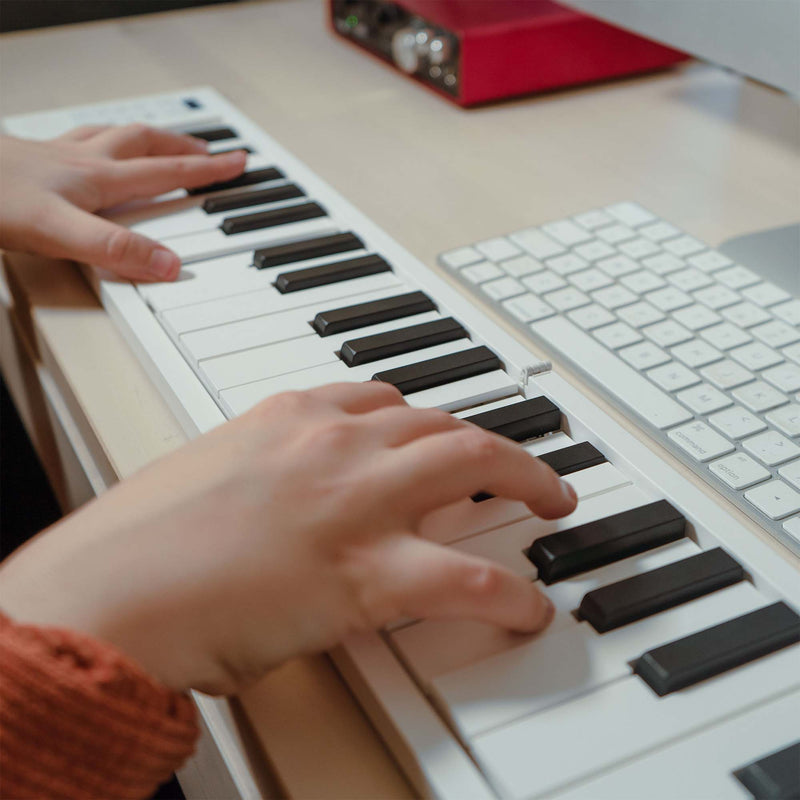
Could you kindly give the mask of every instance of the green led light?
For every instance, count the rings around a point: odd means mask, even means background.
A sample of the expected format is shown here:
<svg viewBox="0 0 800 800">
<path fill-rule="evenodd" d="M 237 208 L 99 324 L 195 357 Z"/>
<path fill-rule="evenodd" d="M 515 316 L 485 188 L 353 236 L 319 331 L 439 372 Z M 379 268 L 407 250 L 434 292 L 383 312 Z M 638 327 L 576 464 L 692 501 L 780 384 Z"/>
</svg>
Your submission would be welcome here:
<svg viewBox="0 0 800 800">
<path fill-rule="evenodd" d="M 357 15 L 349 15 L 345 20 L 347 27 L 353 28 L 357 25 L 359 21 Z"/>
</svg>

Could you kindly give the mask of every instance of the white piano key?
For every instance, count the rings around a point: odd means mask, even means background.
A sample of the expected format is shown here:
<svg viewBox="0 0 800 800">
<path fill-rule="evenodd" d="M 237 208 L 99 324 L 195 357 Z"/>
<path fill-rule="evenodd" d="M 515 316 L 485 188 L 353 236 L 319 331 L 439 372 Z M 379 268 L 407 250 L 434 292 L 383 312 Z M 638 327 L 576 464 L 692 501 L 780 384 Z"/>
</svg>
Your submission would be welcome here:
<svg viewBox="0 0 800 800">
<path fill-rule="evenodd" d="M 501 369 L 406 395 L 405 399 L 409 406 L 420 408 L 438 408 L 442 410 L 452 412 L 475 406 L 487 402 L 516 394 L 519 390 L 519 384 Z"/>
<path fill-rule="evenodd" d="M 480 736 L 471 742 L 471 751 L 505 797 L 521 800 L 543 796 L 565 785 L 591 776 L 676 739 L 681 739 L 741 710 L 747 710 L 798 686 L 798 662 L 800 647 L 792 647 L 660 699 L 638 676 L 631 676 L 566 703 Z"/>
<path fill-rule="evenodd" d="M 312 338 L 325 342 L 329 351 L 334 352 L 339 350 L 344 342 L 350 339 L 382 333 L 437 320 L 442 318 L 438 312 L 428 312 L 401 319 L 397 319 L 326 337 L 320 337 L 311 326 L 314 314 L 305 307 L 260 317 L 251 318 L 182 335 L 181 341 L 187 353 L 195 362 L 266 345 L 292 341 L 303 338 Z"/>
<path fill-rule="evenodd" d="M 170 309 L 159 315 L 162 323 L 170 333 L 177 335 L 245 319 L 302 307 L 314 308 L 314 314 L 320 311 L 360 302 L 364 295 L 380 290 L 389 290 L 388 296 L 406 293 L 412 290 L 391 272 L 386 272 L 285 294 L 282 294 L 272 286 L 259 291 L 252 291 L 201 303 Z"/>
<path fill-rule="evenodd" d="M 735 770 L 789 745 L 797 739 L 800 716 L 800 692 L 797 691 L 746 711 L 640 757 L 612 771 L 556 794 L 553 800 L 640 800 L 645 794 L 648 800 L 674 800 L 678 798 L 712 798 L 716 800 L 751 800 L 751 795 L 733 774 Z"/>
<path fill-rule="evenodd" d="M 405 354 L 350 368 L 337 357 L 334 347 L 324 337 L 312 336 L 263 346 L 204 360 L 199 362 L 199 371 L 204 374 L 217 392 L 236 386 L 299 372 L 309 373 L 306 377 L 310 386 L 321 385 L 324 381 L 314 380 L 313 368 L 327 364 L 338 367 L 338 373 L 333 381 L 367 381 L 377 372 L 473 348 L 473 343 L 467 339 L 444 343 L 409 354 Z"/>
<path fill-rule="evenodd" d="M 478 662 L 495 654 L 526 645 L 537 637 L 511 633 L 500 627 L 474 621 L 454 620 L 424 620 L 394 631 L 391 638 L 392 644 L 422 684 L 427 686 L 434 678 Z M 588 573 L 549 587 L 537 583 L 537 587 L 554 602 L 556 611 L 553 621 L 542 635 L 552 635 L 560 631 L 580 624 L 571 613 L 579 604 L 584 594 L 591 590 L 686 558 L 699 552 L 699 548 L 690 540 L 684 539 Z M 565 584 L 565 591 L 557 591 Z"/>
<path fill-rule="evenodd" d="M 545 634 L 525 645 L 493 656 L 478 663 L 436 678 L 432 684 L 442 705 L 461 733 L 468 738 L 550 707 L 560 704 L 631 674 L 630 662 L 647 650 L 752 611 L 766 604 L 765 598 L 750 584 L 740 583 L 604 634 L 599 634 L 587 622 L 549 635 Z"/>
<path fill-rule="evenodd" d="M 181 259 L 184 264 L 231 253 L 283 244 L 315 237 L 338 233 L 339 229 L 329 216 L 311 219 L 227 236 L 220 230 L 204 231 L 169 239 L 169 246 Z"/>
</svg>

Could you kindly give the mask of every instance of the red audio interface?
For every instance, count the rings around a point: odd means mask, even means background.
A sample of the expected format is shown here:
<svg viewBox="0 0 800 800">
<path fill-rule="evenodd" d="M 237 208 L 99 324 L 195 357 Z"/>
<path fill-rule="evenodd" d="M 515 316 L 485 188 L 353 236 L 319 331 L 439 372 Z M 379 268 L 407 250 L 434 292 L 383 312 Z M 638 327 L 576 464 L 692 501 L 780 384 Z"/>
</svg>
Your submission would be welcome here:
<svg viewBox="0 0 800 800">
<path fill-rule="evenodd" d="M 548 0 L 399 0 L 393 3 L 382 0 L 330 0 L 330 21 L 334 31 L 462 106 L 468 106 L 514 96 L 663 68 L 690 57 L 681 52 L 623 30 Z"/>
</svg>

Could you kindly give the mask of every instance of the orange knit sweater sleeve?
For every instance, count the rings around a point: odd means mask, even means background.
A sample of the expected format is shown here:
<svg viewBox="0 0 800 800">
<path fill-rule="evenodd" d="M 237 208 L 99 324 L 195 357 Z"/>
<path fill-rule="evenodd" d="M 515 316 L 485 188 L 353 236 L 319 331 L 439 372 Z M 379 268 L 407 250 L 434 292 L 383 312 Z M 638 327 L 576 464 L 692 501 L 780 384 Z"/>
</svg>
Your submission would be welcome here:
<svg viewBox="0 0 800 800">
<path fill-rule="evenodd" d="M 188 697 L 163 687 L 114 647 L 73 631 L 16 624 L 0 613 L 0 798 L 146 798 L 191 754 L 198 734 L 194 706 Z"/>
</svg>

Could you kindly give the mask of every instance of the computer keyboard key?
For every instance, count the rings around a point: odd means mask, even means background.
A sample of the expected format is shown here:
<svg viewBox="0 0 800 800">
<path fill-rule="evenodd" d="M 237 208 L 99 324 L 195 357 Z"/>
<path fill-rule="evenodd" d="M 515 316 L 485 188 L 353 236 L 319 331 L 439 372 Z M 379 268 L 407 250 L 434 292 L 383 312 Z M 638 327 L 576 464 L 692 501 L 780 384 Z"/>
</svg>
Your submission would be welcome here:
<svg viewBox="0 0 800 800">
<path fill-rule="evenodd" d="M 493 300 L 499 302 L 512 297 L 526 293 L 526 288 L 518 281 L 510 277 L 504 276 L 497 279 L 486 282 L 481 285 L 481 291 Z"/>
<path fill-rule="evenodd" d="M 703 383 L 679 392 L 675 397 L 698 415 L 707 415 L 732 405 L 732 400 L 726 395 L 708 384 Z"/>
<path fill-rule="evenodd" d="M 712 285 L 712 286 L 699 290 L 694 293 L 694 297 L 698 302 L 702 303 L 711 309 L 717 311 L 741 301 L 741 296 L 737 293 L 728 287 L 723 285 Z"/>
<path fill-rule="evenodd" d="M 717 271 L 714 276 L 716 280 L 733 290 L 740 289 L 750 286 L 759 282 L 760 280 L 757 275 L 747 268 L 737 265 Z"/>
<path fill-rule="evenodd" d="M 744 449 L 768 467 L 775 466 L 796 458 L 800 455 L 800 448 L 776 431 L 768 431 L 744 440 L 742 444 Z"/>
<path fill-rule="evenodd" d="M 489 261 L 481 261 L 471 265 L 462 270 L 461 277 L 467 280 L 474 285 L 479 285 L 488 281 L 503 277 L 504 273 L 501 267 Z"/>
<path fill-rule="evenodd" d="M 800 437 L 800 404 L 796 403 L 791 403 L 782 407 L 772 410 L 765 415 L 765 419 L 772 425 L 789 437 Z"/>
<path fill-rule="evenodd" d="M 657 275 L 649 271 L 643 270 L 623 275 L 619 280 L 619 283 L 637 294 L 643 294 L 657 289 L 662 288 L 666 285 L 665 281 Z"/>
<path fill-rule="evenodd" d="M 593 240 L 579 245 L 574 248 L 574 252 L 579 256 L 587 261 L 592 262 L 615 255 L 616 252 L 613 247 L 602 241 L 598 240 Z"/>
<path fill-rule="evenodd" d="M 661 248 L 651 240 L 646 238 L 637 238 L 622 243 L 617 247 L 623 254 L 632 258 L 639 260 L 645 257 L 651 256 L 661 252 Z"/>
<path fill-rule="evenodd" d="M 667 276 L 667 281 L 683 291 L 690 292 L 707 287 L 714 282 L 706 273 L 696 268 L 692 267 L 682 270 L 673 272 Z"/>
<path fill-rule="evenodd" d="M 650 303 L 663 312 L 667 313 L 692 304 L 693 300 L 688 294 L 674 287 L 665 287 L 665 288 L 651 292 L 643 298 Z"/>
<path fill-rule="evenodd" d="M 789 534 L 796 543 L 800 544 L 800 517 L 793 517 L 793 518 L 784 522 L 781 529 L 786 533 Z"/>
<path fill-rule="evenodd" d="M 744 453 L 737 452 L 709 464 L 709 469 L 729 486 L 735 490 L 740 491 L 770 478 L 772 474 Z"/>
<path fill-rule="evenodd" d="M 421 391 L 455 381 L 502 369 L 502 362 L 490 349 L 484 346 L 474 348 L 376 373 L 373 380 L 391 383 L 404 395 Z"/>
<path fill-rule="evenodd" d="M 745 576 L 741 565 L 720 548 L 715 548 L 674 563 L 596 589 L 584 595 L 578 610 L 580 618 L 589 622 L 598 632 L 603 633 L 660 612 L 743 580 Z"/>
<path fill-rule="evenodd" d="M 661 697 L 715 676 L 800 641 L 800 616 L 782 601 L 646 652 L 635 662 L 634 671 Z"/>
<path fill-rule="evenodd" d="M 424 292 L 416 291 L 381 299 L 335 308 L 317 313 L 312 324 L 317 333 L 323 337 L 356 329 L 379 323 L 403 318 L 430 311 L 436 311 L 436 305 Z"/>
<path fill-rule="evenodd" d="M 770 308 L 773 314 L 785 322 L 796 327 L 800 328 L 800 300 L 795 299 Z"/>
<path fill-rule="evenodd" d="M 613 314 L 600 306 L 596 304 L 590 304 L 569 312 L 567 316 L 584 330 L 589 331 L 599 327 L 607 325 L 616 321 L 616 319 Z"/>
<path fill-rule="evenodd" d="M 592 237 L 584 228 L 568 220 L 563 220 L 555 222 L 549 223 L 542 226 L 542 231 L 563 245 L 571 247 L 591 239 Z"/>
<path fill-rule="evenodd" d="M 694 340 L 689 342 L 675 346 L 671 351 L 672 355 L 691 368 L 699 368 L 722 359 L 723 355 L 720 351 L 703 341 L 699 340 Z"/>
<path fill-rule="evenodd" d="M 693 338 L 693 334 L 687 329 L 675 321 L 669 319 L 643 328 L 642 332 L 646 337 L 661 347 L 670 347 L 674 345 L 679 344 Z"/>
<path fill-rule="evenodd" d="M 521 254 L 521 249 L 507 239 L 502 237 L 497 237 L 474 244 L 474 248 L 478 251 L 487 259 L 491 261 L 497 262 L 517 256 Z"/>
<path fill-rule="evenodd" d="M 612 285 L 614 281 L 604 273 L 595 268 L 591 268 L 573 274 L 569 276 L 569 281 L 572 285 L 585 292 L 589 292 Z"/>
<path fill-rule="evenodd" d="M 767 369 L 762 372 L 762 377 L 777 388 L 785 392 L 790 393 L 800 391 L 800 366 L 788 363 L 784 363 L 777 366 Z"/>
<path fill-rule="evenodd" d="M 786 404 L 790 400 L 787 396 L 765 382 L 760 380 L 745 385 L 732 390 L 733 397 L 753 412 L 758 414 Z"/>
<path fill-rule="evenodd" d="M 628 202 L 621 202 L 606 207 L 605 211 L 621 223 L 632 227 L 636 227 L 655 222 L 657 217 L 636 203 Z"/>
<path fill-rule="evenodd" d="M 780 320 L 772 320 L 772 321 L 756 327 L 749 332 L 770 347 L 776 348 L 780 348 L 800 340 L 800 329 L 790 325 Z"/>
<path fill-rule="evenodd" d="M 533 542 L 526 552 L 529 559 L 536 565 L 540 579 L 547 585 L 684 537 L 686 521 L 682 514 L 664 499 L 564 531 L 542 537 Z"/>
<path fill-rule="evenodd" d="M 559 476 L 564 477 L 585 469 L 605 463 L 606 459 L 600 451 L 588 442 L 582 442 L 567 447 L 554 450 L 538 455 L 539 459 L 552 468 Z"/>
<path fill-rule="evenodd" d="M 327 212 L 318 204 L 312 202 L 272 209 L 251 214 L 239 215 L 225 219 L 219 227 L 224 233 L 230 236 L 250 231 L 292 223 L 315 218 L 327 216 Z"/>
<path fill-rule="evenodd" d="M 629 227 L 621 224 L 614 224 L 610 226 L 601 228 L 595 231 L 595 235 L 607 243 L 612 245 L 635 238 L 637 235 L 635 231 Z"/>
<path fill-rule="evenodd" d="M 665 315 L 653 306 L 648 303 L 641 301 L 618 309 L 617 314 L 621 320 L 636 328 L 641 328 L 651 324 L 665 319 Z"/>
<path fill-rule="evenodd" d="M 730 265 L 733 263 L 729 258 L 716 251 L 708 250 L 699 254 L 690 256 L 687 260 L 689 264 L 698 268 L 708 273 L 712 273 L 717 270 Z"/>
<path fill-rule="evenodd" d="M 614 223 L 614 218 L 605 211 L 601 210 L 594 210 L 575 215 L 574 220 L 588 230 L 593 230 L 597 228 L 612 224 Z"/>
<path fill-rule="evenodd" d="M 522 283 L 536 294 L 543 295 L 549 292 L 564 288 L 568 285 L 566 280 L 552 271 L 546 269 L 536 273 L 522 278 Z"/>
<path fill-rule="evenodd" d="M 557 312 L 548 304 L 532 294 L 525 294 L 514 297 L 503 302 L 502 305 L 511 315 L 521 322 L 527 323 L 542 319 L 551 316 Z"/>
<path fill-rule="evenodd" d="M 735 449 L 734 445 L 724 437 L 714 431 L 702 421 L 696 421 L 668 431 L 668 437 L 695 460 L 703 463 L 731 452 Z"/>
<path fill-rule="evenodd" d="M 722 318 L 715 312 L 706 306 L 699 304 L 694 305 L 673 311 L 671 317 L 688 329 L 695 332 L 704 329 L 721 322 Z"/>
<path fill-rule="evenodd" d="M 279 274 L 275 281 L 275 286 L 281 294 L 285 294 L 374 274 L 391 271 L 391 266 L 379 255 L 373 254 L 351 259 L 340 260 L 304 269 L 295 270 Z"/>
<path fill-rule="evenodd" d="M 734 440 L 740 440 L 746 437 L 764 430 L 767 426 L 762 419 L 739 406 L 733 407 L 712 415 L 708 418 L 708 422 L 727 437 Z"/>
<path fill-rule="evenodd" d="M 780 467 L 778 471 L 779 476 L 788 482 L 793 487 L 800 490 L 800 460 L 796 460 Z"/>
<path fill-rule="evenodd" d="M 417 325 L 345 341 L 341 348 L 341 358 L 349 366 L 364 364 L 404 353 L 408 353 L 460 338 L 468 338 L 468 332 L 452 318 L 445 318 Z"/>
<path fill-rule="evenodd" d="M 789 800 L 800 797 L 800 740 L 789 746 L 761 758 L 733 772 L 734 777 L 748 790 L 755 800 Z"/>
<path fill-rule="evenodd" d="M 202 205 L 202 210 L 208 214 L 225 212 L 257 205 L 282 201 L 305 196 L 303 192 L 296 184 L 285 184 L 264 189 L 231 194 L 219 195 L 206 198 Z"/>
<path fill-rule="evenodd" d="M 546 266 L 561 276 L 567 276 L 571 274 L 585 269 L 589 267 L 589 262 L 574 253 L 568 253 L 563 255 L 557 256 L 546 260 Z"/>
<path fill-rule="evenodd" d="M 484 259 L 479 252 L 472 247 L 466 246 L 449 251 L 440 255 L 439 260 L 443 265 L 453 270 L 457 270 Z"/>
<path fill-rule="evenodd" d="M 800 364 L 800 342 L 781 348 L 783 356 L 797 364 Z"/>
<path fill-rule="evenodd" d="M 667 363 L 670 359 L 669 355 L 664 351 L 651 342 L 642 342 L 625 348 L 619 351 L 620 357 L 637 370 L 643 372 L 651 368 Z"/>
<path fill-rule="evenodd" d="M 687 388 L 700 382 L 699 376 L 681 364 L 676 362 L 670 362 L 647 371 L 647 376 L 661 388 L 668 392 L 672 392 Z"/>
<path fill-rule="evenodd" d="M 668 240 L 662 245 L 665 250 L 679 257 L 686 257 L 700 252 L 706 249 L 705 244 L 690 236 L 685 235 L 677 238 Z"/>
<path fill-rule="evenodd" d="M 627 256 L 621 255 L 616 255 L 609 258 L 603 259 L 597 262 L 595 265 L 612 278 L 618 278 L 629 274 L 638 271 L 640 268 L 637 262 Z"/>
<path fill-rule="evenodd" d="M 770 314 L 761 307 L 749 302 L 743 302 L 736 305 L 730 306 L 721 311 L 722 316 L 742 328 L 749 328 L 762 323 L 769 321 L 771 318 Z"/>
<path fill-rule="evenodd" d="M 745 499 L 761 511 L 772 520 L 780 519 L 800 511 L 800 494 L 781 480 L 775 480 L 760 485 L 745 493 Z"/>
<path fill-rule="evenodd" d="M 364 244 L 362 240 L 351 232 L 311 238 L 257 250 L 254 257 L 254 265 L 260 269 L 276 266 L 339 253 L 364 248 Z"/>
<path fill-rule="evenodd" d="M 722 323 L 706 329 L 699 332 L 699 335 L 715 347 L 721 350 L 729 350 L 743 345 L 752 341 L 752 337 L 743 329 L 726 321 Z"/>
<path fill-rule="evenodd" d="M 667 275 L 674 271 L 682 269 L 686 267 L 686 262 L 674 255 L 669 253 L 660 253 L 657 255 L 648 257 L 642 260 L 642 266 L 661 276 Z"/>
<path fill-rule="evenodd" d="M 617 285 L 614 285 L 598 290 L 592 293 L 592 297 L 595 302 L 610 310 L 614 310 L 636 302 L 639 300 L 638 296 L 624 287 Z"/>
<path fill-rule="evenodd" d="M 541 230 L 534 228 L 530 228 L 510 234 L 508 238 L 513 242 L 535 258 L 541 260 L 565 252 L 565 248 L 553 239 L 545 234 Z"/>
<path fill-rule="evenodd" d="M 624 323 L 618 322 L 613 323 L 613 324 L 594 330 L 592 335 L 608 348 L 614 350 L 624 347 L 642 340 L 642 336 L 632 328 Z"/>
<path fill-rule="evenodd" d="M 655 242 L 661 242 L 667 239 L 673 238 L 680 235 L 680 230 L 668 223 L 662 221 L 658 221 L 646 225 L 640 228 L 638 232 L 642 235 Z"/>
<path fill-rule="evenodd" d="M 505 273 L 511 277 L 520 278 L 542 270 L 544 266 L 541 262 L 528 255 L 521 255 L 502 261 L 500 266 Z"/>
<path fill-rule="evenodd" d="M 561 412 L 551 401 L 541 396 L 465 417 L 463 419 L 482 428 L 517 442 L 521 442 L 559 430 L 561 423 Z"/>
<path fill-rule="evenodd" d="M 769 282 L 763 282 L 743 289 L 741 293 L 746 299 L 764 308 L 766 308 L 785 301 L 791 299 L 789 293 Z"/>
<path fill-rule="evenodd" d="M 250 170 L 231 180 L 206 185 L 187 190 L 187 192 L 190 196 L 194 196 L 237 188 L 278 180 L 285 178 L 284 173 L 279 169 L 275 167 L 267 167 L 254 170 Z"/>
</svg>

